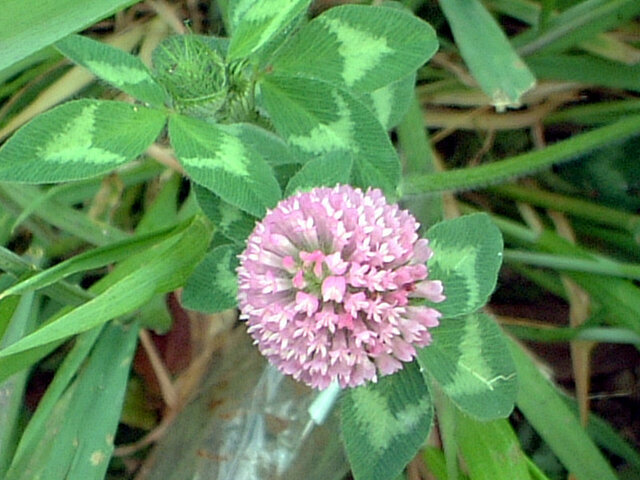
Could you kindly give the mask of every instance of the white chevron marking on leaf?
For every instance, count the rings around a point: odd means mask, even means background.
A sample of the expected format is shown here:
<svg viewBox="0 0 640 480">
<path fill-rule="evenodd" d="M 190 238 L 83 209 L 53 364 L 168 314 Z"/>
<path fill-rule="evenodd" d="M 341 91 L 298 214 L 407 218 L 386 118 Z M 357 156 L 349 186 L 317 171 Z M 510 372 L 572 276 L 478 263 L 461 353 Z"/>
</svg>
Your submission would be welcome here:
<svg viewBox="0 0 640 480">
<path fill-rule="evenodd" d="M 150 76 L 146 71 L 137 68 L 133 68 L 123 65 L 116 65 L 106 62 L 90 60 L 86 62 L 87 66 L 91 71 L 98 72 L 100 77 L 106 81 L 111 83 L 117 86 L 137 84 L 142 83 L 149 80 Z"/>
<path fill-rule="evenodd" d="M 85 107 L 78 116 L 69 120 L 63 131 L 55 136 L 45 145 L 38 150 L 38 157 L 46 161 L 64 163 L 82 161 L 80 162 L 98 164 L 123 161 L 124 157 L 110 151 L 92 145 L 93 135 L 95 128 L 95 115 L 98 105 L 92 104 Z"/>
<path fill-rule="evenodd" d="M 338 49 L 339 54 L 343 57 L 344 63 L 342 75 L 347 85 L 351 87 L 369 71 L 379 66 L 383 57 L 387 54 L 393 51 L 388 45 L 385 38 L 375 36 L 361 30 L 356 29 L 336 19 L 324 19 L 324 22 L 332 33 L 335 34 L 340 45 Z"/>
<path fill-rule="evenodd" d="M 351 113 L 345 101 L 338 92 L 334 91 L 333 96 L 337 106 L 339 118 L 333 122 L 327 123 L 320 123 L 305 135 L 293 135 L 289 137 L 289 142 L 307 151 L 317 153 L 342 149 L 354 151 L 358 151 L 357 143 L 354 138 L 354 132 L 355 126 L 351 119 Z"/>
<path fill-rule="evenodd" d="M 394 437 L 411 431 L 418 423 L 429 407 L 427 399 L 422 399 L 419 403 L 406 405 L 404 409 L 394 414 L 389 407 L 387 399 L 377 392 L 369 388 L 357 388 L 352 391 L 354 407 L 358 418 L 363 424 L 363 430 L 367 432 L 367 437 L 374 449 L 382 450 L 388 447 L 388 442 Z"/>
<path fill-rule="evenodd" d="M 225 135 L 220 137 L 220 143 L 216 146 L 216 150 L 212 156 L 202 157 L 183 158 L 182 161 L 191 166 L 203 168 L 219 168 L 231 174 L 244 177 L 249 176 L 246 163 L 247 152 L 239 141 L 233 137 Z"/>
</svg>

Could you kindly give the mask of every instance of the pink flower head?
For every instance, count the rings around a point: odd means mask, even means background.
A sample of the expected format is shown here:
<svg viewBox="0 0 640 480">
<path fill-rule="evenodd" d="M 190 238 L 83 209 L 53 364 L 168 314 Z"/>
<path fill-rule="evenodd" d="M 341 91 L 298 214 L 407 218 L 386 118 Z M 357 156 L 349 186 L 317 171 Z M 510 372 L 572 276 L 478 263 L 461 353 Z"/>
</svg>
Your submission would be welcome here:
<svg viewBox="0 0 640 480">
<path fill-rule="evenodd" d="M 283 372 L 316 388 L 323 389 L 336 379 L 342 387 L 354 387 L 396 371 L 416 356 L 416 347 L 424 347 L 431 342 L 430 328 L 437 326 L 440 312 L 412 299 L 424 299 L 439 302 L 445 299 L 441 282 L 428 280 L 428 269 L 424 263 L 433 254 L 426 239 L 419 239 L 417 232 L 419 225 L 409 212 L 388 204 L 379 189 L 369 189 L 366 193 L 347 185 L 340 185 L 333 188 L 318 188 L 284 199 L 259 222 L 248 239 L 246 249 L 239 257 L 239 304 L 242 319 L 247 320 L 249 331 L 262 353 Z"/>
</svg>

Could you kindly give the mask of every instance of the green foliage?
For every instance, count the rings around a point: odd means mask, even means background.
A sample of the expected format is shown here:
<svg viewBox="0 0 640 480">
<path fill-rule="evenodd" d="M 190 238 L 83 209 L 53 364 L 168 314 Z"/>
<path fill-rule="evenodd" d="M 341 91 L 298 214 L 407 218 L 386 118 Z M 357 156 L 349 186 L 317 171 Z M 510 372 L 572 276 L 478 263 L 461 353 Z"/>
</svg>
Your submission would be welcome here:
<svg viewBox="0 0 640 480">
<path fill-rule="evenodd" d="M 4 69 L 75 31 L 81 30 L 127 6 L 133 4 L 136 0 L 99 0 L 86 4 L 80 9 L 74 0 L 65 0 L 53 2 L 43 2 L 35 0 L 8 0 L 3 3 L 3 14 L 0 18 L 0 42 L 3 46 L 0 52 L 0 71 Z M 18 21 L 27 19 L 29 21 Z"/>
<path fill-rule="evenodd" d="M 255 226 L 256 218 L 238 208 L 228 204 L 219 197 L 209 190 L 194 183 L 193 187 L 198 203 L 205 214 L 213 222 L 217 229 L 217 231 L 238 245 L 242 245 Z"/>
<path fill-rule="evenodd" d="M 462 410 L 472 417 L 482 420 L 491 420 L 508 416 L 512 411 L 517 391 L 517 383 L 515 369 L 502 333 L 493 320 L 485 314 L 478 313 L 460 317 L 443 319 L 439 327 L 433 331 L 433 344 L 419 351 L 419 361 L 426 375 L 434 380 L 451 400 Z"/>
<path fill-rule="evenodd" d="M 579 134 L 564 141 L 553 144 L 542 150 L 528 152 L 508 159 L 501 162 L 496 162 L 472 168 L 456 169 L 450 171 L 423 175 L 411 175 L 406 178 L 403 187 L 404 194 L 412 194 L 445 191 L 453 189 L 458 189 L 462 190 L 485 186 L 513 179 L 553 165 L 573 160 L 580 156 L 598 149 L 638 135 L 640 131 L 640 116 L 630 116 L 621 118 L 606 126 L 585 133 Z"/>
<path fill-rule="evenodd" d="M 296 174 L 291 177 L 286 189 L 286 195 L 288 196 L 294 193 L 298 190 L 308 190 L 317 186 L 333 186 L 336 184 L 345 184 L 349 182 L 353 165 L 349 152 L 336 151 L 328 153 L 323 156 L 308 161 Z"/>
<path fill-rule="evenodd" d="M 273 73 L 297 77 L 298 76 L 310 77 L 329 82 L 357 92 L 371 92 L 403 78 L 410 74 L 436 52 L 438 45 L 434 31 L 430 26 L 405 11 L 381 7 L 368 7 L 360 5 L 344 5 L 329 10 L 324 14 L 317 17 L 302 28 L 278 51 L 272 61 Z"/>
<path fill-rule="evenodd" d="M 128 54 L 121 50 L 83 36 L 71 35 L 55 43 L 56 48 L 69 59 L 93 72 L 98 77 L 138 99 L 154 106 L 161 106 L 165 101 L 166 94 L 163 89 L 154 79 L 149 71 L 139 58 Z"/>
<path fill-rule="evenodd" d="M 268 111 L 277 130 L 290 144 L 304 156 L 317 156 L 330 152 L 351 152 L 353 160 L 352 184 L 363 187 L 375 186 L 390 194 L 394 193 L 400 178 L 400 164 L 391 144 L 379 122 L 368 109 L 346 91 L 337 88 L 326 82 L 299 77 L 278 76 L 274 74 L 267 77 L 261 84 L 261 102 Z"/>
<path fill-rule="evenodd" d="M 629 22 L 640 10 L 637 0 L 604 0 L 524 2 L 453 0 L 422 6 L 437 31 L 402 5 L 417 9 L 423 2 L 341 5 L 317 13 L 310 0 L 226 0 L 218 2 L 229 39 L 192 34 L 155 38 L 161 29 L 149 28 L 137 56 L 75 32 L 133 2 L 97 0 L 82 8 L 67 0 L 56 3 L 8 0 L 0 17 L 0 81 L 0 100 L 16 95 L 0 109 L 0 139 L 46 108 L 79 95 L 90 97 L 65 102 L 31 119 L 0 146 L 0 378 L 0 477 L 15 480 L 31 478 L 104 478 L 111 456 L 139 326 L 168 331 L 175 311 L 166 309 L 165 294 L 182 288 L 182 306 L 211 314 L 236 307 L 238 256 L 257 221 L 283 197 L 315 187 L 342 184 L 381 188 L 393 203 L 401 197 L 420 220 L 435 255 L 428 262 L 429 278 L 443 282 L 446 301 L 431 305 L 442 313 L 430 345 L 419 351 L 417 360 L 398 372 L 340 395 L 341 436 L 355 479 L 395 480 L 428 439 L 436 410 L 444 452 L 430 447 L 425 453 L 438 479 L 516 479 L 545 478 L 524 451 L 507 419 L 515 403 L 566 468 L 582 480 L 616 478 L 610 466 L 581 427 L 573 411 L 513 341 L 507 340 L 495 320 L 481 311 L 497 285 L 505 238 L 533 250 L 530 255 L 505 254 L 505 261 L 542 262 L 579 283 L 597 305 L 591 322 L 611 324 L 624 342 L 624 332 L 640 333 L 640 289 L 630 280 L 638 265 L 617 263 L 567 241 L 544 227 L 535 232 L 495 215 L 473 214 L 442 222 L 441 198 L 427 199 L 426 193 L 477 189 L 591 155 L 586 164 L 570 164 L 564 172 L 574 185 L 561 184 L 571 196 L 577 183 L 609 201 L 609 208 L 583 200 L 496 188 L 493 193 L 602 224 L 600 240 L 619 256 L 622 245 L 637 258 L 640 218 L 631 211 L 638 203 L 635 170 L 623 162 L 634 155 L 640 128 L 637 101 L 625 98 L 639 91 L 637 46 L 605 31 Z M 425 126 L 434 121 L 443 138 L 462 125 L 438 114 L 454 99 L 456 108 L 474 107 L 469 119 L 492 105 L 499 111 L 523 105 L 533 117 L 527 128 L 560 121 L 599 127 L 534 151 L 490 134 L 481 154 L 498 161 L 440 172 Z M 26 64 L 57 61 L 58 52 L 96 76 L 100 82 L 83 91 L 89 79 L 61 95 Z M 54 350 L 55 377 L 33 416 L 23 425 L 19 407 L 30 370 Z M 544 118 L 547 110 L 584 94 L 569 82 L 599 85 L 598 97 L 625 99 L 593 107 L 585 102 Z M 639 458 L 611 431 L 601 426 L 595 435 L 633 465 Z M 176 158 L 164 162 L 179 173 L 148 167 L 147 152 L 158 156 L 156 143 L 169 146 Z M 515 17 L 525 31 L 509 39 L 500 21 Z M 558 279 L 537 275 L 555 292 L 566 297 Z M 424 66 L 441 44 L 445 46 L 436 66 Z M 568 338 L 584 338 L 585 330 L 571 327 Z M 492 132 L 500 121 L 494 114 L 485 129 Z M 315 418 L 295 439 L 302 444 Z M 434 109 L 425 113 L 421 107 L 433 100 Z M 387 132 L 399 124 L 396 138 Z M 466 150 L 455 158 L 470 159 Z"/>
<path fill-rule="evenodd" d="M 520 447 L 518 439 L 508 421 L 504 419 L 487 422 L 480 422 L 469 417 L 462 413 L 458 413 L 456 417 L 456 434 L 462 455 L 469 468 L 470 479 L 477 480 L 530 480 L 532 477 L 529 472 L 527 459 Z"/>
<path fill-rule="evenodd" d="M 5 478 L 11 480 L 42 478 L 54 480 L 71 478 L 100 479 L 104 478 L 114 447 L 113 441 L 120 416 L 129 369 L 136 344 L 138 331 L 135 325 L 121 325 L 113 323 L 103 331 L 88 358 L 85 367 L 60 398 L 58 402 L 38 431 L 29 430 L 30 440 L 28 451 L 21 443 Z"/>
<path fill-rule="evenodd" d="M 533 426 L 551 447 L 566 467 L 578 477 L 585 480 L 615 480 L 616 476 L 607 462 L 598 450 L 591 439 L 585 432 L 574 412 L 569 409 L 558 392 L 548 381 L 536 367 L 532 360 L 511 340 L 509 344 L 517 369 L 521 384 L 517 399 L 517 405 Z"/>
<path fill-rule="evenodd" d="M 434 253 L 433 261 L 429 262 L 430 273 L 434 278 L 441 279 L 445 287 L 446 300 L 436 306 L 445 316 L 456 316 L 474 312 L 485 304 L 495 287 L 498 272 L 502 263 L 502 253 L 503 243 L 501 233 L 486 214 L 477 214 L 463 217 L 438 224 L 429 229 L 426 236 L 430 239 L 430 245 Z"/>
<path fill-rule="evenodd" d="M 341 412 L 342 432 L 345 445 L 356 480 L 378 478 L 394 479 L 402 470 L 405 465 L 414 455 L 426 437 L 431 426 L 433 411 L 428 389 L 416 364 L 411 363 L 394 375 L 383 377 L 376 383 L 351 389 L 343 395 Z"/>
<path fill-rule="evenodd" d="M 159 111 L 114 101 L 94 100 L 77 100 L 57 107 L 36 118 L 17 132 L 0 149 L 0 180 L 5 181 L 33 183 L 58 182 L 81 179 L 106 173 L 140 155 L 156 138 L 165 122 L 165 116 Z"/>
<path fill-rule="evenodd" d="M 238 265 L 237 255 L 240 253 L 237 247 L 230 245 L 222 245 L 211 250 L 197 266 L 187 281 L 184 289 L 182 301 L 185 307 L 196 310 L 210 313 L 222 311 L 234 307 L 237 303 L 237 281 L 235 271 Z"/>
<path fill-rule="evenodd" d="M 147 302 L 157 293 L 165 293 L 182 285 L 195 266 L 201 259 L 208 243 L 209 233 L 202 219 L 196 218 L 191 221 L 186 229 L 178 229 L 177 233 L 169 238 L 138 254 L 130 257 L 93 288 L 97 294 L 94 298 L 74 309 L 53 318 L 33 332 L 0 351 L 0 379 L 4 379 L 22 367 L 25 358 L 29 358 L 32 363 L 46 354 L 70 336 L 92 329 L 122 315 L 128 314 Z"/>
<path fill-rule="evenodd" d="M 446 16 L 462 55 L 485 93 L 491 99 L 491 103 L 499 110 L 503 110 L 507 107 L 519 106 L 522 95 L 534 86 L 535 78 L 526 65 L 514 50 L 502 30 L 479 0 L 450 0 L 442 3 L 442 9 Z"/>
<path fill-rule="evenodd" d="M 199 204 L 218 232 L 236 245 L 217 245 L 200 261 L 211 232 L 200 218 L 172 229 L 178 219 L 164 219 L 151 212 L 140 225 L 140 235 L 87 252 L 34 275 L 3 293 L 6 302 L 16 295 L 57 285 L 72 275 L 115 262 L 120 265 L 94 286 L 92 298 L 79 306 L 61 311 L 33 332 L 0 351 L 0 361 L 5 376 L 36 361 L 72 335 L 94 331 L 108 321 L 126 315 L 158 298 L 157 294 L 184 284 L 183 304 L 202 311 L 219 311 L 236 305 L 235 269 L 237 256 L 255 221 L 282 197 L 275 171 L 288 193 L 315 186 L 349 182 L 364 188 L 379 186 L 393 197 L 400 180 L 400 163 L 385 130 L 399 121 L 412 96 L 416 69 L 437 50 L 435 32 L 425 23 L 401 9 L 349 6 L 328 10 L 287 39 L 285 32 L 298 23 L 310 1 L 274 2 L 232 1 L 227 12 L 232 36 L 230 42 L 194 35 L 168 37 L 153 51 L 153 70 L 149 70 L 138 58 L 89 38 L 71 35 L 55 44 L 59 51 L 103 80 L 153 108 L 114 101 L 82 100 L 68 103 L 39 116 L 14 135 L 0 151 L 0 180 L 39 183 L 75 180 L 108 173 L 139 156 L 158 136 L 168 117 L 168 137 L 178 160 L 191 180 Z M 423 378 L 415 366 L 410 377 L 408 372 L 388 379 L 408 390 L 412 417 L 394 426 L 392 413 L 388 432 L 414 452 L 430 428 L 431 410 L 423 412 L 417 407 L 430 404 Z M 394 472 L 399 472 L 410 457 L 398 457 L 394 448 L 386 450 Z M 300 62 L 300 48 L 318 48 L 310 53 L 315 62 Z M 171 188 L 158 204 L 172 211 Z M 394 412 L 406 411 L 397 401 L 392 393 L 389 401 Z M 33 461 L 46 469 L 48 455 L 47 450 Z M 33 211 L 38 213 L 47 200 L 36 196 Z M 418 435 L 400 431 L 415 420 Z M 67 408 L 64 397 L 58 397 L 56 408 Z M 284 48 L 274 48 L 274 41 L 284 42 Z M 367 415 L 378 415 L 374 407 Z"/>
<path fill-rule="evenodd" d="M 370 92 L 364 93 L 360 98 L 361 102 L 371 109 L 383 127 L 388 130 L 398 125 L 404 117 L 414 97 L 414 88 L 416 81 L 415 75 L 411 74 L 404 78 Z"/>
<path fill-rule="evenodd" d="M 310 5 L 310 0 L 241 0 L 232 3 L 233 7 L 231 11 L 230 17 L 233 34 L 229 49 L 228 60 L 234 60 L 244 58 L 255 52 L 283 29 Z"/>
<path fill-rule="evenodd" d="M 227 130 L 225 126 L 214 125 L 198 119 L 175 115 L 169 119 L 169 134 L 177 156 L 192 179 L 197 183 L 206 187 L 226 201 L 255 216 L 263 216 L 267 207 L 273 207 L 281 197 L 280 189 L 270 167 L 260 155 Z"/>
</svg>

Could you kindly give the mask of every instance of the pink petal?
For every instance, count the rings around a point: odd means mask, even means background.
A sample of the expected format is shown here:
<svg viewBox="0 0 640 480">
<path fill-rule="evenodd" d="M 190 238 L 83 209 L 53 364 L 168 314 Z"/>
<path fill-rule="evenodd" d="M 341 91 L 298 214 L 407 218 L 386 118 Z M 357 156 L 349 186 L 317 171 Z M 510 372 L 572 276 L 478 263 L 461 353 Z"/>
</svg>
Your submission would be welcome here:
<svg viewBox="0 0 640 480">
<path fill-rule="evenodd" d="M 333 301 L 338 302 L 342 302 L 346 288 L 346 282 L 344 277 L 340 276 L 329 276 L 325 278 L 322 284 L 322 294 L 324 302 Z"/>
</svg>

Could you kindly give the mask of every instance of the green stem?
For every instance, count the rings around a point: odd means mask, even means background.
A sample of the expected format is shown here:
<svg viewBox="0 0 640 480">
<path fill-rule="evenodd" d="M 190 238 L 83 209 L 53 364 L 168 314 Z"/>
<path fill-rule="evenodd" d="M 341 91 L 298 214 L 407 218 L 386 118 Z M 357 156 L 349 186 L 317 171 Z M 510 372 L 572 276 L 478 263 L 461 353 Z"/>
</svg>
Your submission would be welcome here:
<svg viewBox="0 0 640 480">
<path fill-rule="evenodd" d="M 640 345 L 640 335 L 633 331 L 625 328 L 601 327 L 573 328 L 568 327 L 550 328 L 543 328 L 520 325 L 506 325 L 507 329 L 520 339 L 548 342 L 565 342 L 573 340 L 584 340 L 595 341 L 601 343 L 633 344 Z"/>
<path fill-rule="evenodd" d="M 598 255 L 593 255 L 594 260 L 551 254 L 505 249 L 504 254 L 504 259 L 508 261 L 518 262 L 541 267 L 548 267 L 553 269 L 585 272 L 619 277 L 640 280 L 640 265 L 636 264 L 618 262 Z"/>
<path fill-rule="evenodd" d="M 545 169 L 553 165 L 572 160 L 593 150 L 635 135 L 640 134 L 640 116 L 632 116 L 614 123 L 556 143 L 541 150 L 529 152 L 501 161 L 476 167 L 452 170 L 440 173 L 430 174 L 417 174 L 409 175 L 404 180 L 401 191 L 405 195 L 412 195 L 424 193 L 433 193 L 454 190 L 465 190 L 484 187 L 489 185 L 496 184 Z"/>
<path fill-rule="evenodd" d="M 640 215 L 636 215 L 600 205 L 584 200 L 545 191 L 513 185 L 504 185 L 490 188 L 491 191 L 499 195 L 508 197 L 514 200 L 525 202 L 540 207 L 548 208 L 573 215 L 602 224 L 626 230 L 637 236 L 640 231 Z"/>
<path fill-rule="evenodd" d="M 455 407 L 436 383 L 434 380 L 430 384 L 430 388 L 433 394 L 434 403 L 437 415 L 446 463 L 448 480 L 458 480 L 459 476 L 458 463 L 458 449 L 457 438 L 455 434 L 456 428 Z"/>
</svg>

